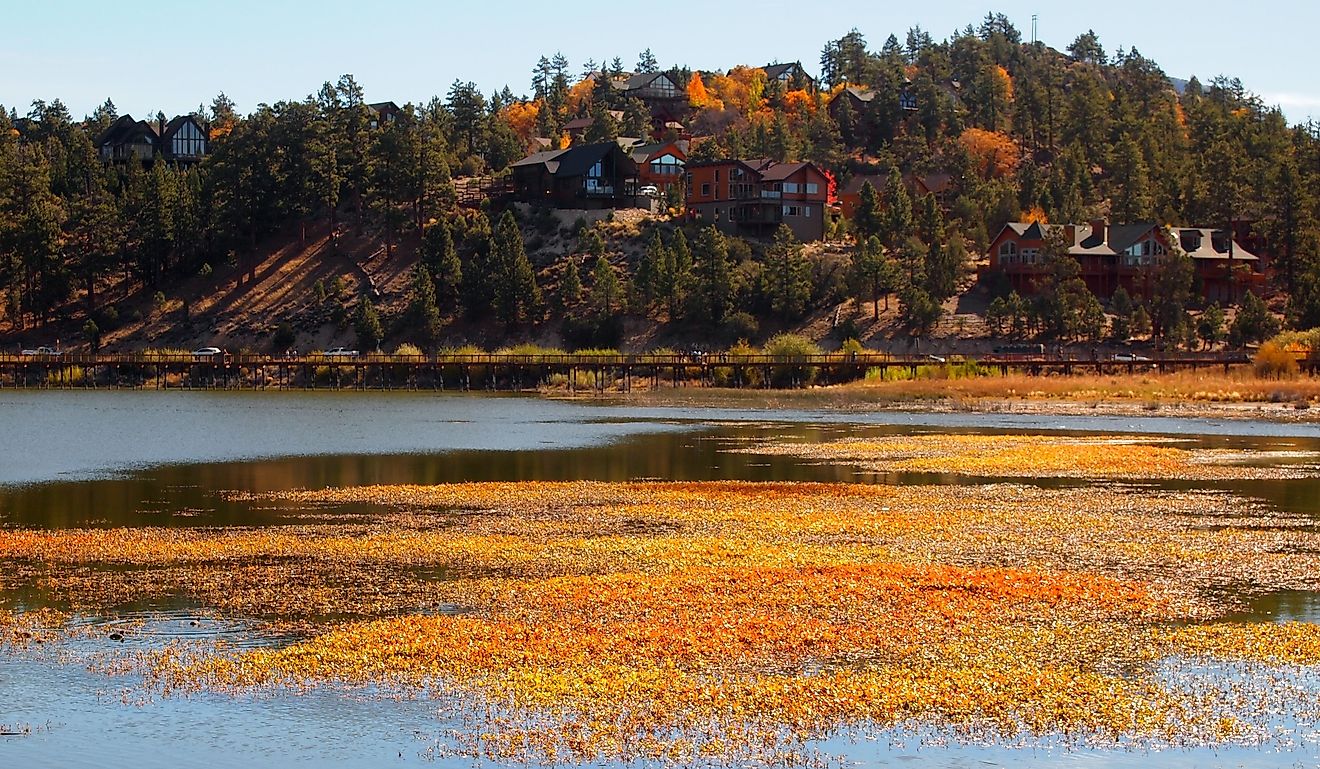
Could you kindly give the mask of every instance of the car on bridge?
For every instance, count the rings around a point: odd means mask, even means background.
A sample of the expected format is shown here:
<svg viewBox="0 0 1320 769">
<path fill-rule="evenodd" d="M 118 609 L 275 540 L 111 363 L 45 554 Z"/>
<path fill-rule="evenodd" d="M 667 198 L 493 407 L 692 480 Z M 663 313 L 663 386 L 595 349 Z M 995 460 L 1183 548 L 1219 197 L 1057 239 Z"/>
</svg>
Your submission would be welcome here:
<svg viewBox="0 0 1320 769">
<path fill-rule="evenodd" d="M 34 357 L 59 357 L 63 355 L 63 352 L 53 347 L 45 346 L 41 346 L 33 349 L 23 349 L 20 354 L 23 356 Z"/>
<path fill-rule="evenodd" d="M 350 349 L 343 347 L 337 347 L 325 351 L 323 354 L 324 357 L 356 357 L 360 355 L 359 351 Z"/>
<path fill-rule="evenodd" d="M 1119 363 L 1131 363 L 1150 362 L 1150 358 L 1141 355 L 1130 353 L 1117 353 L 1112 356 L 1111 361 Z"/>
</svg>

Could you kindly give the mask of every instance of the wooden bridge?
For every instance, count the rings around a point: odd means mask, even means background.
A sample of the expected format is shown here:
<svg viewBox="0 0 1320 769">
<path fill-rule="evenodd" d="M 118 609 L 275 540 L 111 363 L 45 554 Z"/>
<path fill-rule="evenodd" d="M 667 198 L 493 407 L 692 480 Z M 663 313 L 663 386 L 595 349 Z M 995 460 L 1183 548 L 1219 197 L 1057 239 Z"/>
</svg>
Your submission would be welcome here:
<svg viewBox="0 0 1320 769">
<path fill-rule="evenodd" d="M 224 353 L 211 355 L 152 353 L 108 354 L 0 355 L 0 387 L 41 388 L 84 388 L 107 387 L 223 389 L 476 389 L 522 391 L 551 387 L 570 391 L 631 391 L 634 387 L 697 386 L 796 388 L 814 382 L 832 384 L 863 379 L 871 369 L 883 377 L 893 369 L 913 378 L 924 368 L 973 364 L 1003 374 L 1054 375 L 1157 372 L 1222 367 L 1226 374 L 1232 366 L 1249 363 L 1243 354 L 1179 354 L 1150 358 L 1097 359 L 1059 355 L 996 355 L 978 359 L 864 352 L 792 356 L 726 354 L 722 353 L 562 354 L 313 355 L 281 356 Z M 1320 357 L 1303 359 L 1302 369 L 1313 375 L 1320 367 Z"/>
</svg>

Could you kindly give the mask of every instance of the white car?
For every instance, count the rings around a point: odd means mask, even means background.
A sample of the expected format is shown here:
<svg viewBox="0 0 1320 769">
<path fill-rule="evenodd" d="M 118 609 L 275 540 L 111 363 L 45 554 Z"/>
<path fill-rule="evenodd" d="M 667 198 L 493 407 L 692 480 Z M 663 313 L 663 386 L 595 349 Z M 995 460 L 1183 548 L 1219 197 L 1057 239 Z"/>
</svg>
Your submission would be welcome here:
<svg viewBox="0 0 1320 769">
<path fill-rule="evenodd" d="M 654 185 L 645 185 L 638 190 L 638 194 L 642 196 L 653 197 L 659 197 L 659 189 Z"/>
<path fill-rule="evenodd" d="M 326 351 L 322 354 L 326 357 L 355 357 L 359 355 L 359 351 L 350 349 L 343 347 L 337 347 Z"/>
<path fill-rule="evenodd" d="M 26 356 L 40 356 L 57 357 L 63 355 L 62 351 L 52 347 L 44 346 L 33 349 L 25 349 L 21 351 L 21 355 Z"/>
<path fill-rule="evenodd" d="M 1151 360 L 1144 356 L 1128 353 L 1120 353 L 1113 355 L 1112 360 L 1115 362 L 1127 363 L 1144 362 L 1148 362 Z"/>
<path fill-rule="evenodd" d="M 194 357 L 209 357 L 222 354 L 222 350 L 217 347 L 202 347 L 191 352 Z"/>
</svg>

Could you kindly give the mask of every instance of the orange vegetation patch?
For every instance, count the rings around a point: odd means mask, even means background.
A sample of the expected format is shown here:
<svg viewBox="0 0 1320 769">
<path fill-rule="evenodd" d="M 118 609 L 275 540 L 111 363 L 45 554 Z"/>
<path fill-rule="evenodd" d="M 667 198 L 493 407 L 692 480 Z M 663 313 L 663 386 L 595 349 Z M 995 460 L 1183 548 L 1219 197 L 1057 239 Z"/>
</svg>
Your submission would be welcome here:
<svg viewBox="0 0 1320 769">
<path fill-rule="evenodd" d="M 1230 608 L 1212 594 L 1231 584 L 1311 590 L 1320 570 L 1320 544 L 1311 524 L 1222 493 L 1137 490 L 1116 484 L 1084 489 L 1046 489 L 1004 484 L 975 487 L 892 487 L 849 484 L 575 482 L 362 487 L 266 495 L 301 511 L 371 504 L 348 523 L 251 528 L 42 531 L 0 528 L 0 558 L 13 578 L 81 608 L 111 605 L 161 595 L 186 595 L 226 614 L 296 624 L 306 639 L 278 650 L 169 649 L 127 661 L 165 691 L 378 684 L 434 692 L 466 721 L 450 748 L 465 755 L 534 761 L 776 759 L 841 728 L 876 731 L 912 723 L 942 727 L 971 740 L 1018 734 L 1140 739 L 1151 745 L 1230 740 L 1264 729 L 1263 720 L 1204 694 L 1167 686 L 1154 669 L 1170 655 L 1200 655 L 1217 648 L 1230 659 L 1253 659 L 1277 640 L 1270 630 L 1165 629 L 1168 623 L 1212 617 Z M 942 454 L 994 464 L 993 447 L 975 441 L 936 443 L 916 438 L 907 447 L 909 461 L 937 462 Z M 1188 464 L 1173 446 L 1150 445 L 1157 453 L 1124 459 L 1179 472 Z M 1060 473 L 1083 465 L 1069 447 L 1053 460 Z M 1041 439 L 1032 437 L 1013 450 L 1040 453 Z M 1078 444 L 1095 454 L 1128 444 Z"/>
</svg>

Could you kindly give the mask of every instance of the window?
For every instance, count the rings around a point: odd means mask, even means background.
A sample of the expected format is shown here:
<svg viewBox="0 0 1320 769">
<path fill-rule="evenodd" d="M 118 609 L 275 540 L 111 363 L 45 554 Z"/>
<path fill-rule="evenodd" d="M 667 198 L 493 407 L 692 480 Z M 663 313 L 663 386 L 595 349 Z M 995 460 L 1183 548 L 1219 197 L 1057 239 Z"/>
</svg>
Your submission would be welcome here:
<svg viewBox="0 0 1320 769">
<path fill-rule="evenodd" d="M 788 217 L 799 217 L 803 216 L 803 207 L 798 206 L 784 205 L 783 208 L 783 216 Z"/>
<path fill-rule="evenodd" d="M 1021 263 L 1026 264 L 1037 264 L 1039 253 L 1039 248 L 1023 248 L 1021 254 Z"/>
<path fill-rule="evenodd" d="M 720 169 L 716 168 L 714 172 L 714 180 L 716 183 L 720 182 Z"/>
<path fill-rule="evenodd" d="M 786 182 L 782 184 L 782 192 L 792 194 L 797 194 L 800 190 L 800 185 L 796 183 Z"/>
<path fill-rule="evenodd" d="M 711 185 L 708 183 L 703 183 L 701 186 L 701 193 L 702 197 L 710 197 L 711 193 Z"/>
<path fill-rule="evenodd" d="M 805 183 L 805 192 L 809 195 L 813 195 L 818 194 L 819 188 L 818 183 Z"/>
<path fill-rule="evenodd" d="M 999 249 L 999 258 L 1001 264 L 1015 264 L 1017 261 L 1017 244 L 1011 241 L 1007 241 L 1002 243 Z"/>
</svg>

